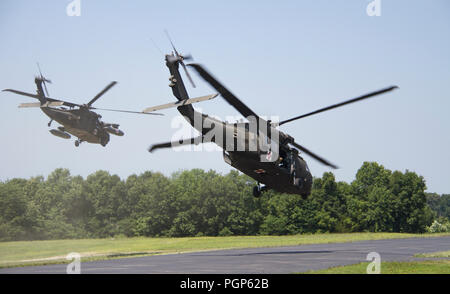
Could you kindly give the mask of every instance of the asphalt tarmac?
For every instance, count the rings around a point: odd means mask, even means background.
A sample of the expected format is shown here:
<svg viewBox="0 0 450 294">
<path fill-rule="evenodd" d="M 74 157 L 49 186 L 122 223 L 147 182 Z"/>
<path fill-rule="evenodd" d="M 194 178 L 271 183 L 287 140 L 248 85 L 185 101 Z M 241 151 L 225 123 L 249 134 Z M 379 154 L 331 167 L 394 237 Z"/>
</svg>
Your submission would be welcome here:
<svg viewBox="0 0 450 294">
<path fill-rule="evenodd" d="M 396 239 L 371 241 L 363 241 L 348 243 L 323 244 L 265 248 L 239 249 L 224 250 L 190 253 L 161 255 L 115 259 L 101 261 L 81 262 L 81 274 L 87 274 L 197 274 L 286 274 L 353 264 L 364 262 L 370 252 L 377 252 L 381 258 L 381 262 L 386 261 L 402 261 L 419 260 L 412 256 L 417 253 L 424 253 L 450 250 L 450 236 L 446 237 L 439 237 Z M 66 274 L 67 264 L 9 268 L 0 269 L 0 274 L 8 273 L 13 274 Z"/>
</svg>

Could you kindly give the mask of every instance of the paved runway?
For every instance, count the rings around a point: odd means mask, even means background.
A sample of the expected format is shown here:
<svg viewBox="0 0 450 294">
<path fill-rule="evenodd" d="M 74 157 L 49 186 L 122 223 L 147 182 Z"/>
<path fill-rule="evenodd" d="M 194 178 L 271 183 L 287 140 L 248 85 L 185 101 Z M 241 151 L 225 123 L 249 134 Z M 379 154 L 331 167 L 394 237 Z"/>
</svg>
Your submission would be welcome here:
<svg viewBox="0 0 450 294">
<path fill-rule="evenodd" d="M 213 274 L 283 274 L 321 269 L 337 266 L 354 264 L 366 261 L 367 253 L 376 252 L 380 254 L 382 261 L 401 261 L 414 260 L 413 255 L 419 253 L 446 251 L 450 250 L 450 236 L 444 237 L 417 238 L 365 241 L 346 243 L 307 245 L 269 248 L 237 249 L 190 253 L 162 255 L 87 262 L 81 262 L 81 273 L 88 274 L 107 273 L 119 273 L 140 274 L 163 273 L 192 274 L 196 273 Z M 38 266 L 0 269 L 0 274 L 9 273 L 20 274 L 58 273 L 65 274 L 67 265 L 50 265 L 48 266 Z"/>
</svg>

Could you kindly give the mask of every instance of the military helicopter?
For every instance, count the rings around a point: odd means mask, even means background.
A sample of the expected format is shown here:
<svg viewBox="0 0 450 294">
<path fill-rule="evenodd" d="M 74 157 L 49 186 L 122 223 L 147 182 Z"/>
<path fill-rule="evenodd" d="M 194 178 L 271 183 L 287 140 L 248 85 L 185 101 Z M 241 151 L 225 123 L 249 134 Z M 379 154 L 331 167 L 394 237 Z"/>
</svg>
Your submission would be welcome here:
<svg viewBox="0 0 450 294">
<path fill-rule="evenodd" d="M 301 115 L 277 123 L 265 120 L 259 116 L 247 106 L 216 79 L 202 66 L 198 64 L 188 64 L 226 100 L 232 106 L 250 122 L 228 123 L 198 112 L 189 103 L 189 97 L 178 69 L 180 64 L 194 87 L 191 77 L 186 69 L 185 61 L 192 57 L 179 54 L 169 37 L 173 50 L 172 54 L 165 55 L 166 65 L 169 69 L 172 92 L 179 101 L 173 104 L 184 117 L 202 135 L 190 139 L 150 145 L 149 152 L 159 149 L 187 145 L 213 142 L 222 148 L 224 161 L 240 171 L 256 180 L 257 184 L 253 189 L 253 195 L 258 198 L 263 191 L 270 189 L 283 193 L 302 195 L 305 200 L 311 192 L 313 178 L 306 162 L 300 155 L 300 151 L 308 155 L 331 168 L 338 168 L 337 166 L 299 144 L 289 135 L 278 130 L 277 127 L 289 122 L 303 118 L 362 100 L 394 90 L 398 86 L 392 86 Z M 275 143 L 278 148 L 277 152 L 272 148 L 262 148 L 265 140 Z M 238 136 L 239 130 L 243 130 L 245 140 L 239 144 Z M 150 107 L 143 112 L 150 112 L 159 109 Z M 213 129 L 222 129 L 215 135 L 211 135 Z M 219 134 L 233 134 L 233 136 L 215 136 Z M 251 126 L 255 120 L 258 126 L 256 129 Z M 272 160 L 260 160 L 265 157 Z M 266 126 L 266 131 L 259 126 Z M 252 143 L 256 148 L 250 149 Z M 232 148 L 228 148 L 231 144 Z"/>
<path fill-rule="evenodd" d="M 34 79 L 37 89 L 37 94 L 28 93 L 12 89 L 4 89 L 3 91 L 11 92 L 20 95 L 31 97 L 39 100 L 39 102 L 33 103 L 21 103 L 18 108 L 38 107 L 51 119 L 48 125 L 50 127 L 53 120 L 62 125 L 50 130 L 51 134 L 64 139 L 71 139 L 71 134 L 76 137 L 75 146 L 77 147 L 83 142 L 98 144 L 106 146 L 110 139 L 109 133 L 118 136 L 123 136 L 124 132 L 119 129 L 119 124 L 111 123 L 106 123 L 100 120 L 102 116 L 91 110 L 100 110 L 144 114 L 146 113 L 133 111 L 95 108 L 91 105 L 110 89 L 118 83 L 114 81 L 109 84 L 86 104 L 78 104 L 48 97 L 49 96 L 46 84 L 52 82 L 43 76 L 38 63 L 39 75 Z M 146 114 L 163 115 L 159 113 L 148 113 Z"/>
</svg>

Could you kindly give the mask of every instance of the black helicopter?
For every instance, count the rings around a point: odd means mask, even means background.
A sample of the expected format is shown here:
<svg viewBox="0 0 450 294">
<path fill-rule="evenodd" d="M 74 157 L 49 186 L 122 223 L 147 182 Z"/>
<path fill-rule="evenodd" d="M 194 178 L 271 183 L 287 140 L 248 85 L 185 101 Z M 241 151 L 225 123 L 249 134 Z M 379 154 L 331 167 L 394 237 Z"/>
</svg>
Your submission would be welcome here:
<svg viewBox="0 0 450 294">
<path fill-rule="evenodd" d="M 119 129 L 119 124 L 101 122 L 101 116 L 93 111 L 93 109 L 121 112 L 144 114 L 143 112 L 130 111 L 124 110 L 106 109 L 96 108 L 91 105 L 97 100 L 117 83 L 116 81 L 111 82 L 100 92 L 86 104 L 77 104 L 57 99 L 50 98 L 45 96 L 44 91 L 49 97 L 46 83 L 52 82 L 44 77 L 38 65 L 40 75 L 35 77 L 35 82 L 37 89 L 37 94 L 33 94 L 11 89 L 3 89 L 6 91 L 21 95 L 38 99 L 40 102 L 32 103 L 22 103 L 18 107 L 38 107 L 51 119 L 48 125 L 50 127 L 53 120 L 61 124 L 57 129 L 51 129 L 50 133 L 58 137 L 66 139 L 71 139 L 71 134 L 76 137 L 75 146 L 78 147 L 80 143 L 85 142 L 99 144 L 103 146 L 107 145 L 110 139 L 109 133 L 118 136 L 123 136 L 124 132 Z M 158 113 L 148 113 L 146 114 L 163 115 Z"/>
<path fill-rule="evenodd" d="M 313 178 L 306 162 L 300 155 L 300 151 L 312 157 L 322 163 L 333 168 L 337 168 L 337 166 L 317 155 L 301 145 L 295 142 L 294 138 L 278 130 L 277 127 L 289 122 L 359 101 L 394 90 L 398 86 L 392 86 L 352 99 L 276 123 L 262 119 L 218 81 L 199 64 L 187 64 L 195 69 L 200 76 L 206 81 L 230 104 L 247 119 L 250 123 L 227 123 L 198 112 L 193 109 L 187 92 L 178 69 L 180 64 L 184 68 L 186 75 L 194 87 L 195 87 L 183 61 L 192 57 L 179 54 L 172 43 L 173 53 L 165 56 L 166 65 L 169 69 L 171 75 L 169 79 L 173 94 L 179 101 L 173 104 L 189 123 L 201 133 L 199 137 L 183 140 L 152 145 L 149 149 L 150 153 L 157 149 L 174 147 L 184 145 L 206 143 L 213 142 L 222 148 L 225 162 L 256 180 L 258 184 L 253 188 L 253 195 L 258 198 L 263 191 L 270 189 L 280 192 L 301 195 L 305 200 L 311 192 Z M 223 137 L 211 135 L 212 130 L 218 128 L 223 131 L 214 133 L 228 134 L 228 132 L 235 135 Z M 265 140 L 271 143 L 276 143 L 278 150 L 271 148 L 262 148 Z M 239 130 L 243 131 L 245 140 L 239 144 L 238 136 Z M 160 108 L 146 108 L 143 112 L 150 112 Z M 256 122 L 258 128 L 252 128 L 250 122 Z M 260 159 L 265 157 L 272 158 L 266 161 Z M 256 149 L 248 148 L 253 143 Z M 260 183 L 266 184 L 262 188 Z M 261 124 L 267 129 L 261 128 Z M 232 149 L 226 148 L 231 145 Z"/>
</svg>

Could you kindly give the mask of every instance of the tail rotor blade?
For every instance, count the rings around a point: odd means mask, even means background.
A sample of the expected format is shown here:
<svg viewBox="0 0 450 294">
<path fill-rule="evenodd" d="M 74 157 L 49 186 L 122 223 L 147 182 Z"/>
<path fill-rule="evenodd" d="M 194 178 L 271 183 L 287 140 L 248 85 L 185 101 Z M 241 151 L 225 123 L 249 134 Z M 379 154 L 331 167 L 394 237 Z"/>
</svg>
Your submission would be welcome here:
<svg viewBox="0 0 450 294">
<path fill-rule="evenodd" d="M 180 62 L 186 74 L 186 75 L 188 78 L 193 87 L 196 88 L 196 86 L 193 81 L 193 80 L 188 71 L 185 64 L 183 63 L 185 62 Z"/>
<path fill-rule="evenodd" d="M 47 87 L 46 86 L 46 82 L 44 78 L 43 83 L 44 87 L 47 97 L 49 97 L 49 93 Z"/>
<path fill-rule="evenodd" d="M 164 31 L 168 38 L 170 43 L 171 43 L 171 45 L 176 55 L 179 56 L 179 54 L 176 49 L 173 43 L 167 30 L 164 30 Z"/>
<path fill-rule="evenodd" d="M 48 90 L 46 86 L 46 82 L 52 83 L 51 82 L 51 81 L 45 78 L 42 73 L 39 63 L 37 61 L 37 65 L 40 76 L 40 80 L 41 79 L 44 86 L 45 91 L 47 96 L 49 96 L 49 94 Z"/>
<path fill-rule="evenodd" d="M 43 77 L 39 63 L 37 61 L 37 65 L 39 73 L 41 78 L 43 79 Z"/>
<path fill-rule="evenodd" d="M 183 56 L 183 60 L 189 60 L 187 61 L 192 60 L 193 60 L 193 58 L 191 54 L 186 54 L 184 55 Z"/>
</svg>

